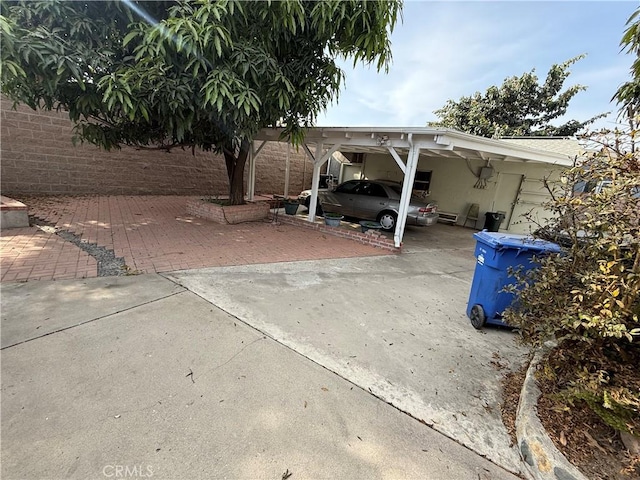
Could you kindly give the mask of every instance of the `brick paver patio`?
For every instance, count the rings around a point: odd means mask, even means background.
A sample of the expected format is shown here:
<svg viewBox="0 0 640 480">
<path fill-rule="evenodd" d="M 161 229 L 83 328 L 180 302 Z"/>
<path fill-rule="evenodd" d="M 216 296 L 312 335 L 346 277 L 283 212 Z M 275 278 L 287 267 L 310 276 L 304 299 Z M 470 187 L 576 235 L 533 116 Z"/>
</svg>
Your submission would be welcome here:
<svg viewBox="0 0 640 480">
<path fill-rule="evenodd" d="M 97 276 L 97 264 L 95 259 L 77 247 L 54 234 L 45 232 L 35 227 L 20 228 L 3 230 L 0 236 L 0 268 L 2 281 L 15 281 L 38 280 L 65 279 L 93 277 Z"/>
<path fill-rule="evenodd" d="M 80 236 L 83 240 L 113 250 L 117 257 L 122 257 L 131 273 L 149 273 L 208 267 L 391 254 L 384 250 L 345 239 L 289 225 L 273 223 L 268 220 L 235 225 L 223 225 L 189 216 L 184 212 L 188 197 L 172 196 L 86 196 L 82 197 L 52 197 L 18 198 L 29 206 L 29 213 L 64 230 Z M 20 229 L 9 229 L 2 232 L 0 250 L 2 281 L 96 277 L 97 273 L 96 260 L 74 245 L 52 233 L 48 233 L 36 227 Z"/>
</svg>

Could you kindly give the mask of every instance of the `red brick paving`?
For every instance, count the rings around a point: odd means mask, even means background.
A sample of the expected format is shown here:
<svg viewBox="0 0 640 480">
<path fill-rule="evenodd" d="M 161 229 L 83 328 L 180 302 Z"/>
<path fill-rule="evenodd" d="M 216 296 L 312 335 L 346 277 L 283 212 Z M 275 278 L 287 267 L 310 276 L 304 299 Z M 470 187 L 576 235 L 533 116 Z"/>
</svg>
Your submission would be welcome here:
<svg viewBox="0 0 640 480">
<path fill-rule="evenodd" d="M 14 281 L 67 279 L 93 277 L 97 276 L 97 265 L 96 260 L 74 245 L 51 233 L 46 233 L 35 227 L 24 227 L 26 228 L 5 229 L 0 234 L 0 265 L 1 281 Z"/>
<path fill-rule="evenodd" d="M 114 250 L 116 256 L 124 258 L 131 272 L 149 273 L 208 267 L 365 256 L 386 255 L 390 252 L 353 241 L 289 225 L 272 223 L 268 220 L 235 225 L 223 225 L 186 215 L 185 208 L 188 197 L 170 196 L 94 196 L 90 197 L 40 197 L 19 199 L 29 206 L 29 213 L 79 236 L 84 240 Z M 96 261 L 80 249 L 56 236 L 31 227 L 27 229 L 10 229 L 2 232 L 0 252 L 2 281 L 45 279 L 78 278 L 97 276 Z"/>
</svg>

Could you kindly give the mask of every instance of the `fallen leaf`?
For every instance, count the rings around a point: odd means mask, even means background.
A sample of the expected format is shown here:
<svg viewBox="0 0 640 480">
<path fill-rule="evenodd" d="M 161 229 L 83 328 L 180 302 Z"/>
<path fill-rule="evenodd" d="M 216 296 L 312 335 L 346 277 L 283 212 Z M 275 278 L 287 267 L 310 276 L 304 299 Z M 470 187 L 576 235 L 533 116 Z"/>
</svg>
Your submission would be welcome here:
<svg viewBox="0 0 640 480">
<path fill-rule="evenodd" d="M 326 391 L 328 391 L 328 388 L 324 387 L 321 387 L 321 390 Z"/>
<path fill-rule="evenodd" d="M 567 444 L 566 436 L 564 431 L 561 431 L 559 439 L 560 443 L 564 446 L 568 445 Z"/>
<path fill-rule="evenodd" d="M 586 431 L 583 432 L 583 433 L 591 445 L 597 448 L 603 453 L 607 453 L 605 449 Z"/>
</svg>

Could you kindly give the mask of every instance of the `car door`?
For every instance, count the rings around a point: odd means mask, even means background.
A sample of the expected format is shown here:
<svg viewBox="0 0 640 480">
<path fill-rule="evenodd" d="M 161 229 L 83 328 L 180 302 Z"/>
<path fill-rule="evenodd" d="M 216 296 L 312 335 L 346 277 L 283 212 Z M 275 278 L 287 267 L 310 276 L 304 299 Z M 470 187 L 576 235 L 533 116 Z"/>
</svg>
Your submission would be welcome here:
<svg viewBox="0 0 640 480">
<path fill-rule="evenodd" d="M 357 218 L 372 220 L 376 220 L 379 213 L 387 207 L 389 202 L 389 198 L 383 186 L 377 183 L 373 182 L 364 181 L 356 188 L 353 205 L 353 216 Z"/>
<path fill-rule="evenodd" d="M 335 190 L 324 193 L 321 196 L 322 209 L 326 212 L 333 212 L 348 216 L 353 216 L 353 207 L 355 192 L 361 182 L 357 180 L 352 180 L 339 185 Z"/>
</svg>

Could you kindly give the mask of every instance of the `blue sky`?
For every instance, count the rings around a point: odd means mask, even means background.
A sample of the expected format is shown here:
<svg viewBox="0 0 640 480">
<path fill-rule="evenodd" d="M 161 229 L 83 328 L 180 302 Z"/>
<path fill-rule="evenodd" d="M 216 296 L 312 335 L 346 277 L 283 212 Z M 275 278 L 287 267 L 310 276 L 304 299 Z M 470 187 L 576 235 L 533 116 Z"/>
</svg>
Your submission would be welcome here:
<svg viewBox="0 0 640 480">
<path fill-rule="evenodd" d="M 632 56 L 621 53 L 619 44 L 628 18 L 638 6 L 638 1 L 598 1 L 477 1 L 465 2 L 405 1 L 403 23 L 397 26 L 392 37 L 393 63 L 388 74 L 377 73 L 374 67 L 352 67 L 351 63 L 341 63 L 346 73 L 346 82 L 337 101 L 318 117 L 317 126 L 425 126 L 426 122 L 437 119 L 433 112 L 448 100 L 470 95 L 477 91 L 484 92 L 489 86 L 501 84 L 505 78 L 534 69 L 542 82 L 551 66 L 583 53 L 588 56 L 574 65 L 565 85 L 582 84 L 589 88 L 574 97 L 566 117 L 584 120 L 602 112 L 614 111 L 609 117 L 596 123 L 598 127 L 614 127 L 618 108 L 609 101 L 619 85 L 628 79 Z"/>
</svg>

